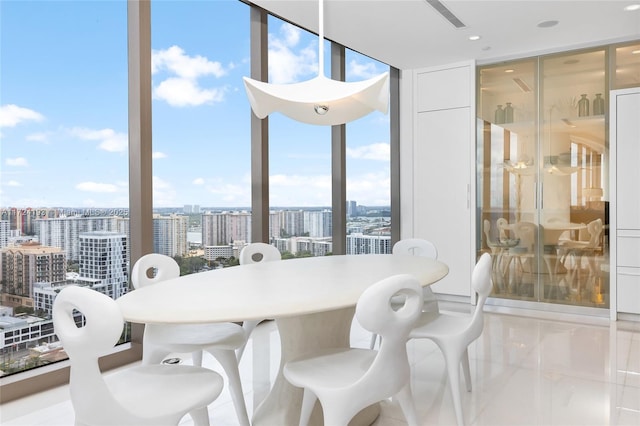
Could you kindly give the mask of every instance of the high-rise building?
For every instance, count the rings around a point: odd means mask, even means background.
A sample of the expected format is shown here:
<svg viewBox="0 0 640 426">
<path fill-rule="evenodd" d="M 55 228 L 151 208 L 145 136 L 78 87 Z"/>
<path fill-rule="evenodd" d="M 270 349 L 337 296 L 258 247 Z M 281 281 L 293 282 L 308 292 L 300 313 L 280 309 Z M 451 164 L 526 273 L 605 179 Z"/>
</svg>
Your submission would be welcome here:
<svg viewBox="0 0 640 426">
<path fill-rule="evenodd" d="M 84 278 L 100 280 L 100 283 L 93 286 L 94 289 L 115 299 L 126 293 L 128 287 L 127 236 L 123 233 L 104 231 L 94 231 L 80 234 L 80 250 L 79 275 Z"/>
<path fill-rule="evenodd" d="M 239 212 L 233 212 L 228 215 L 229 238 L 231 238 L 231 242 L 240 240 L 250 244 L 251 240 L 251 213 L 244 211 Z"/>
<path fill-rule="evenodd" d="M 59 210 L 50 208 L 13 208 L 2 208 L 0 211 L 0 220 L 8 220 L 10 229 L 19 231 L 23 235 L 35 235 L 37 231 L 37 225 L 36 220 L 39 219 L 54 218 L 59 216 L 60 214 Z"/>
<path fill-rule="evenodd" d="M 284 224 L 284 213 L 281 209 L 280 211 L 270 211 L 269 218 L 269 241 L 270 241 L 281 236 L 282 231 Z"/>
<path fill-rule="evenodd" d="M 283 212 L 284 214 L 283 228 L 287 236 L 299 236 L 303 235 L 305 231 L 304 212 L 303 210 L 287 210 Z"/>
<path fill-rule="evenodd" d="M 355 201 L 347 201 L 347 215 L 351 217 L 358 216 L 357 202 Z"/>
<path fill-rule="evenodd" d="M 84 232 L 101 231 L 119 231 L 118 228 L 122 227 L 122 222 L 127 220 L 121 217 L 115 216 L 98 216 L 94 217 L 90 216 L 77 216 L 65 217 L 41 219 L 36 220 L 37 235 L 41 244 L 46 246 L 59 247 L 63 249 L 69 261 L 79 261 L 79 235 Z"/>
<path fill-rule="evenodd" d="M 211 246 L 226 245 L 238 240 L 247 242 L 251 242 L 251 214 L 245 211 L 240 212 L 225 212 L 215 213 L 207 212 L 202 215 L 202 242 L 203 246 Z"/>
<path fill-rule="evenodd" d="M 7 220 L 0 220 L 0 249 L 8 246 L 10 231 L 9 221 Z"/>
<path fill-rule="evenodd" d="M 330 237 L 324 238 L 298 237 L 292 237 L 291 247 L 295 246 L 295 251 L 291 251 L 295 254 L 307 252 L 314 256 L 324 256 L 332 252 L 332 243 Z"/>
<path fill-rule="evenodd" d="M 187 233 L 188 229 L 188 216 L 172 214 L 168 216 L 154 215 L 153 219 L 154 237 L 154 252 L 166 255 L 171 257 L 187 255 L 188 251 Z"/>
<path fill-rule="evenodd" d="M 387 254 L 391 253 L 391 237 L 388 235 L 366 235 L 355 233 L 347 236 L 347 254 Z"/>
<path fill-rule="evenodd" d="M 226 213 L 214 213 L 208 212 L 201 215 L 202 236 L 202 242 L 203 246 L 214 246 L 225 245 L 229 243 L 229 239 L 227 238 L 226 217 Z"/>
<path fill-rule="evenodd" d="M 305 232 L 307 232 L 310 237 L 322 238 L 324 237 L 332 237 L 332 214 L 331 210 L 326 209 L 321 211 L 304 211 L 304 216 Z"/>
<path fill-rule="evenodd" d="M 8 247 L 1 250 L 0 275 L 2 283 L 2 292 L 30 298 L 33 296 L 33 284 L 37 282 L 57 282 L 65 280 L 66 266 L 66 258 L 63 250 L 56 247 L 50 247 L 35 243 L 29 243 L 22 246 Z"/>
</svg>

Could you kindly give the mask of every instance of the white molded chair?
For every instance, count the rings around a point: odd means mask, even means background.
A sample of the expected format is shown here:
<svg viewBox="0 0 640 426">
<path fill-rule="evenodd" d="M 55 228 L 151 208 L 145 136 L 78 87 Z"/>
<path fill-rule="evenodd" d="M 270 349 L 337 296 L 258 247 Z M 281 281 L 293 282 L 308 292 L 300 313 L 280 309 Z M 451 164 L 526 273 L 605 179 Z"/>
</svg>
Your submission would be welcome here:
<svg viewBox="0 0 640 426">
<path fill-rule="evenodd" d="M 412 275 L 402 274 L 384 279 L 366 289 L 358 300 L 355 312 L 356 319 L 363 328 L 382 336 L 379 349 L 347 348 L 326 349 L 317 353 L 311 353 L 285 364 L 283 374 L 292 385 L 304 388 L 300 425 L 307 425 L 316 400 L 321 402 L 325 425 L 338 426 L 347 425 L 352 417 L 367 406 L 391 397 L 397 398 L 409 425 L 417 425 L 417 418 L 410 383 L 410 372 L 406 344 L 409 333 L 419 316 L 423 302 L 421 285 Z M 392 307 L 392 298 L 399 295 L 405 299 L 404 305 L 396 310 Z"/>
<path fill-rule="evenodd" d="M 245 265 L 263 262 L 276 261 L 281 260 L 281 252 L 274 246 L 266 243 L 258 242 L 247 244 L 239 254 L 239 261 L 240 265 Z M 247 320 L 243 321 L 243 326 L 247 334 L 247 339 L 251 333 L 262 320 L 260 320 Z M 243 354 L 246 344 L 246 342 L 238 351 L 238 361 Z"/>
<path fill-rule="evenodd" d="M 423 338 L 433 340 L 441 350 L 444 356 L 458 425 L 464 425 L 460 391 L 460 364 L 462 367 L 467 391 L 472 391 L 468 352 L 468 346 L 480 336 L 483 330 L 483 306 L 492 289 L 491 274 L 491 257 L 489 253 L 484 253 L 475 265 L 472 275 L 472 289 L 478 294 L 478 298 L 474 313 L 470 316 L 462 316 L 440 313 L 435 319 L 431 317 L 421 317 L 416 326 L 410 333 L 409 337 L 413 339 Z"/>
<path fill-rule="evenodd" d="M 143 358 L 142 363 L 146 365 L 159 364 L 169 353 L 192 353 L 193 365 L 202 366 L 203 350 L 208 352 L 220 363 L 228 378 L 230 392 L 238 420 L 241 425 L 246 426 L 250 424 L 239 373 L 237 351 L 246 344 L 248 334 L 242 326 L 234 323 L 213 323 L 209 324 L 146 324 L 143 339 Z M 173 258 L 162 254 L 152 253 L 143 256 L 135 263 L 131 273 L 131 278 L 134 288 L 139 288 L 169 279 L 178 277 L 180 273 L 179 266 Z"/>
<path fill-rule="evenodd" d="M 392 248 L 392 254 L 397 255 L 410 255 L 427 257 L 433 259 L 437 259 L 438 255 L 436 246 L 430 241 L 417 238 L 408 238 L 397 241 Z M 437 298 L 429 286 L 423 287 L 423 312 L 432 312 L 434 315 L 438 313 L 439 308 Z M 378 336 L 374 333 L 371 338 L 370 345 L 371 350 L 375 347 L 376 341 Z"/>
<path fill-rule="evenodd" d="M 71 400 L 75 413 L 75 425 L 116 425 L 120 426 L 129 425 L 141 426 L 178 425 L 182 417 L 190 413 L 196 425 L 209 425 L 207 406 L 220 395 L 223 385 L 223 379 L 218 373 L 201 367 L 180 365 L 152 365 L 127 368 L 115 373 L 102 374 L 98 364 L 98 358 L 110 352 L 119 339 L 123 330 L 124 320 L 116 302 L 107 296 L 92 289 L 74 286 L 69 286 L 59 292 L 53 306 L 53 319 L 54 329 L 69 357 L 70 363 L 70 387 Z M 77 327 L 74 316 L 75 310 L 83 314 L 86 321 L 83 327 Z"/>
</svg>

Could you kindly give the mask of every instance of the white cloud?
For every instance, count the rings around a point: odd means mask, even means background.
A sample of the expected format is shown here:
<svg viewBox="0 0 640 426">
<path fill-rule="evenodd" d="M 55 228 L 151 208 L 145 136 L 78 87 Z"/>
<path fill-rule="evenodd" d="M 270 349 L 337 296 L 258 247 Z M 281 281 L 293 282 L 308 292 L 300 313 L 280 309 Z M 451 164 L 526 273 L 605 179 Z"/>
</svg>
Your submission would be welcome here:
<svg viewBox="0 0 640 426">
<path fill-rule="evenodd" d="M 9 104 L 0 106 L 0 127 L 13 127 L 25 121 L 40 121 L 44 120 L 44 116 L 36 111 L 18 106 L 13 104 Z"/>
<path fill-rule="evenodd" d="M 123 133 L 118 133 L 111 129 L 105 129 L 97 130 L 82 128 L 74 128 L 69 131 L 73 136 L 82 140 L 99 141 L 98 148 L 110 152 L 126 152 L 128 145 L 128 135 Z"/>
<path fill-rule="evenodd" d="M 156 74 L 164 72 L 170 76 L 166 78 L 162 78 L 159 84 L 153 89 L 154 97 L 165 101 L 170 105 L 178 107 L 195 106 L 224 101 L 225 88 L 202 88 L 199 82 L 199 78 L 211 76 L 218 78 L 225 76 L 228 72 L 218 61 L 212 61 L 200 55 L 192 56 L 187 55 L 181 47 L 172 46 L 164 50 L 153 50 L 152 55 L 152 73 Z"/>
<path fill-rule="evenodd" d="M 153 152 L 152 155 L 152 159 L 160 159 L 169 157 L 164 153 L 162 152 Z"/>
<path fill-rule="evenodd" d="M 28 166 L 28 162 L 26 158 L 22 157 L 18 157 L 14 158 L 8 158 L 5 160 L 5 164 L 9 166 L 25 167 Z"/>
<path fill-rule="evenodd" d="M 50 132 L 39 132 L 41 133 L 36 133 L 30 134 L 26 136 L 26 140 L 30 141 L 47 143 L 49 142 L 49 138 L 51 134 Z"/>
<path fill-rule="evenodd" d="M 113 193 L 118 191 L 118 187 L 114 184 L 110 184 L 100 183 L 88 181 L 89 182 L 82 182 L 77 184 L 75 188 L 81 191 L 89 192 L 104 193 Z"/>
<path fill-rule="evenodd" d="M 19 183 L 20 182 L 13 180 L 9 180 L 11 181 L 6 182 L 6 186 L 15 187 L 19 187 L 23 185 Z"/>
<path fill-rule="evenodd" d="M 205 182 L 203 178 L 197 178 L 192 181 L 193 186 L 194 185 L 203 185 Z"/>
<path fill-rule="evenodd" d="M 347 157 L 351 158 L 372 160 L 385 161 L 389 161 L 390 157 L 390 148 L 389 144 L 385 143 L 376 143 L 374 144 L 368 145 L 355 148 L 346 148 Z"/>
<path fill-rule="evenodd" d="M 300 34 L 301 30 L 289 24 L 286 23 L 281 26 L 279 36 L 269 34 L 269 57 L 268 61 L 269 65 L 269 75 L 272 83 L 279 84 L 286 84 L 294 82 L 301 81 L 301 77 L 306 76 L 310 74 L 317 75 L 318 71 L 317 52 L 317 43 L 313 46 L 298 47 L 300 40 Z M 294 52 L 294 48 L 300 50 Z"/>
<path fill-rule="evenodd" d="M 183 78 L 190 79 L 196 79 L 202 76 L 212 75 L 218 78 L 223 76 L 227 73 L 219 62 L 213 62 L 204 57 L 199 55 L 193 56 L 186 55 L 183 49 L 175 45 L 165 50 L 154 50 L 152 53 L 152 73 L 154 74 L 164 70 Z"/>
<path fill-rule="evenodd" d="M 372 78 L 377 75 L 382 74 L 376 70 L 376 66 L 373 62 L 359 63 L 355 60 L 351 60 L 348 65 L 348 69 L 347 73 L 349 76 L 362 78 L 363 79 L 367 79 Z"/>
<path fill-rule="evenodd" d="M 196 81 L 183 78 L 177 78 L 173 77 L 162 81 L 158 86 L 154 88 L 154 97 L 166 101 L 169 105 L 177 107 L 192 106 L 197 106 L 217 102 L 222 102 L 224 99 L 224 89 L 215 88 L 211 89 L 204 89 L 199 86 Z"/>
</svg>

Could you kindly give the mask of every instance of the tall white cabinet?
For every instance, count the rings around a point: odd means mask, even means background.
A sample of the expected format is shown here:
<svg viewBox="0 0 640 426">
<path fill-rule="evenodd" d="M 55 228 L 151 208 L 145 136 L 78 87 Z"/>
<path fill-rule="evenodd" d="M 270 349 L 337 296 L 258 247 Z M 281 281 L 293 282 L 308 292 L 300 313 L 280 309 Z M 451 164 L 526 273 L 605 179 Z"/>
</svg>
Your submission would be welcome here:
<svg viewBox="0 0 640 426">
<path fill-rule="evenodd" d="M 640 88 L 611 90 L 610 99 L 610 220 L 611 259 L 610 280 L 612 292 L 611 318 L 615 320 L 619 314 L 640 314 Z"/>
<path fill-rule="evenodd" d="M 475 100 L 475 65 L 472 61 L 448 66 L 412 71 L 411 86 L 404 93 L 410 94 L 411 105 L 407 105 L 414 112 L 401 129 L 401 194 L 402 238 L 412 237 L 428 239 L 438 247 L 438 259 L 446 263 L 450 269 L 449 275 L 431 288 L 437 293 L 456 296 L 471 296 L 470 284 L 471 270 L 475 263 L 473 242 L 475 226 L 472 213 L 475 202 L 473 181 L 475 166 L 474 146 Z"/>
</svg>

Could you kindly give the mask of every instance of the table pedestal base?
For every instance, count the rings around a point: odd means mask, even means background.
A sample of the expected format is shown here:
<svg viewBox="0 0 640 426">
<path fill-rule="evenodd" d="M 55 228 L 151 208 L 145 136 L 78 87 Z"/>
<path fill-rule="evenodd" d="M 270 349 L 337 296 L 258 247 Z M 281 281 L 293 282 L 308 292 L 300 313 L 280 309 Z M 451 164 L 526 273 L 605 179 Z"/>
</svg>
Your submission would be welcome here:
<svg viewBox="0 0 640 426">
<path fill-rule="evenodd" d="M 281 341 L 281 360 L 279 370 L 272 388 L 269 394 L 256 410 L 252 420 L 252 426 L 291 426 L 298 425 L 303 392 L 301 388 L 293 387 L 284 377 L 282 371 L 284 366 L 287 362 L 308 352 L 324 348 L 339 347 L 350 347 L 350 334 L 355 308 L 351 307 L 343 309 L 294 317 L 276 319 Z M 365 409 L 355 416 L 349 424 L 351 426 L 372 424 L 380 413 L 380 406 L 376 404 Z M 313 411 L 309 426 L 323 426 L 322 409 L 318 401 Z"/>
</svg>

